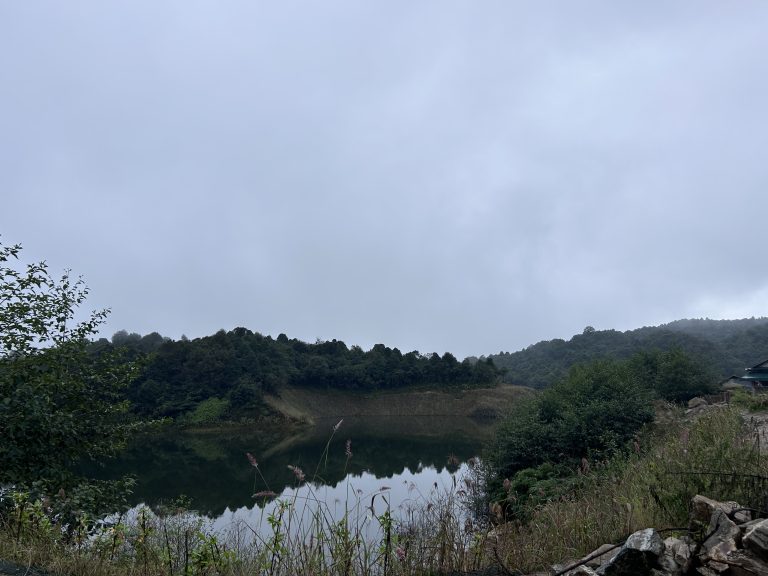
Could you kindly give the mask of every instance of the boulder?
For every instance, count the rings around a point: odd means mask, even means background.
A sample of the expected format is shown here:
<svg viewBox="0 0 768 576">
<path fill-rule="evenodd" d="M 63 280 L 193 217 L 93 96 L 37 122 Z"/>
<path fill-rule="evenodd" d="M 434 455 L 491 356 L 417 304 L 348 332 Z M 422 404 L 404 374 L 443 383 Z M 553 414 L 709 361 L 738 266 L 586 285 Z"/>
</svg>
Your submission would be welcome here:
<svg viewBox="0 0 768 576">
<path fill-rule="evenodd" d="M 697 397 L 690 399 L 688 402 L 688 408 L 693 409 L 708 405 L 708 403 L 704 398 L 698 397 Z"/>
<path fill-rule="evenodd" d="M 608 563 L 620 551 L 620 546 L 612 544 L 604 544 L 589 554 L 579 560 L 574 560 L 564 563 L 551 566 L 551 574 L 558 574 L 564 576 L 591 576 L 596 575 L 595 569 L 604 564 Z M 569 569 L 572 565 L 573 568 Z"/>
<path fill-rule="evenodd" d="M 672 575 L 686 574 L 690 568 L 696 545 L 684 539 L 669 537 L 664 540 L 664 552 L 659 562 L 665 573 Z"/>
<path fill-rule="evenodd" d="M 768 559 L 768 519 L 764 519 L 758 522 L 752 522 L 750 527 L 745 533 L 743 537 L 744 547 L 761 557 Z"/>
<path fill-rule="evenodd" d="M 712 566 L 710 562 L 717 562 L 722 563 L 727 560 L 728 555 L 737 550 L 741 539 L 741 532 L 739 528 L 727 515 L 722 509 L 716 509 L 710 520 L 708 531 L 709 535 L 701 547 L 700 554 L 702 561 L 706 562 L 709 566 L 719 570 L 719 567 Z"/>
<path fill-rule="evenodd" d="M 609 543 L 607 543 L 602 545 L 590 554 L 588 556 L 594 557 L 593 558 L 585 562 L 585 565 L 593 568 L 597 568 L 602 565 L 606 564 L 616 556 L 620 550 L 620 547 Z"/>
<path fill-rule="evenodd" d="M 609 562 L 598 569 L 597 573 L 602 576 L 651 576 L 653 570 L 661 567 L 660 558 L 664 551 L 664 544 L 658 533 L 654 529 L 650 528 L 633 533 L 627 540 L 617 555 Z"/>
<path fill-rule="evenodd" d="M 709 524 L 713 513 L 717 510 L 721 510 L 730 517 L 734 515 L 738 516 L 737 521 L 742 522 L 751 519 L 751 516 L 747 517 L 744 511 L 735 512 L 742 507 L 737 503 L 732 501 L 724 502 L 719 502 L 700 495 L 695 495 L 691 502 L 691 508 L 690 519 L 706 525 Z"/>
<path fill-rule="evenodd" d="M 588 566 L 584 565 L 580 565 L 568 571 L 563 573 L 562 570 L 554 571 L 557 567 L 553 567 L 553 574 L 560 574 L 563 576 L 597 576 L 597 572 L 592 568 Z"/>
<path fill-rule="evenodd" d="M 730 569 L 729 575 L 738 576 L 746 576 L 763 575 L 768 574 L 768 563 L 767 563 L 749 550 L 739 550 L 728 556 L 728 562 Z"/>
</svg>

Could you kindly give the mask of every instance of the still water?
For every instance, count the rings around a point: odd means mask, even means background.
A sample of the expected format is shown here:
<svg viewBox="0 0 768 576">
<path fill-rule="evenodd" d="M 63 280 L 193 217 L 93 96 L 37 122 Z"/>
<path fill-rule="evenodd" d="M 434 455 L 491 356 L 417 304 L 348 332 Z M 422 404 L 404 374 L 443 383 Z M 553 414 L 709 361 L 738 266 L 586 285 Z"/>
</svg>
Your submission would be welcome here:
<svg viewBox="0 0 768 576">
<path fill-rule="evenodd" d="M 336 518 L 348 514 L 358 517 L 382 514 L 387 508 L 400 517 L 436 497 L 458 491 L 468 475 L 467 461 L 481 453 L 484 444 L 492 435 L 492 424 L 461 418 L 366 417 L 344 420 L 334 433 L 335 421 L 321 421 L 284 438 L 259 430 L 235 429 L 213 432 L 187 432 L 169 431 L 140 438 L 117 460 L 110 463 L 103 475 L 114 477 L 129 474 L 137 478 L 133 499 L 133 505 L 144 504 L 152 507 L 173 501 L 182 495 L 191 501 L 191 508 L 209 519 L 216 530 L 223 530 L 237 521 L 262 526 L 266 515 L 273 514 L 281 502 L 288 502 L 312 515 L 320 504 L 324 513 Z M 306 476 L 304 482 L 297 480 L 297 468 Z M 259 467 L 254 467 L 247 457 L 250 452 Z"/>
</svg>

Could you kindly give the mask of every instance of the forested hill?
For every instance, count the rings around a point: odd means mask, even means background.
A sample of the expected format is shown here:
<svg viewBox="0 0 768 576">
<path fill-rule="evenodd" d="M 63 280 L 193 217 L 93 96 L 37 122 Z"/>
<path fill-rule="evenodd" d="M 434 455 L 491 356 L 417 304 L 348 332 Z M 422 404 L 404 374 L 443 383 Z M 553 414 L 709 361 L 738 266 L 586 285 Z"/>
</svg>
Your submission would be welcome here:
<svg viewBox="0 0 768 576">
<path fill-rule="evenodd" d="M 560 339 L 539 342 L 515 353 L 504 352 L 488 356 L 496 366 L 506 370 L 504 381 L 539 388 L 547 387 L 564 377 L 572 365 L 602 358 L 627 358 L 639 351 L 664 350 L 677 347 L 702 364 L 712 378 L 725 378 L 733 374 L 741 374 L 744 368 L 768 359 L 768 318 L 753 318 L 738 320 L 685 319 L 656 327 L 645 327 L 624 332 L 613 330 L 597 331 L 588 326 L 584 331 L 567 341 Z"/>
<path fill-rule="evenodd" d="M 211 336 L 190 340 L 184 338 L 175 342 L 156 333 L 143 336 L 122 331 L 115 334 L 110 342 L 103 338 L 93 344 L 94 350 L 118 347 L 137 357 L 149 354 L 143 372 L 131 385 L 129 396 L 136 410 L 145 415 L 175 417 L 197 409 L 202 402 L 210 400 L 208 407 L 253 413 L 264 406 L 262 395 L 283 385 L 351 390 L 378 390 L 422 386 L 442 388 L 484 386 L 497 382 L 500 374 L 489 358 L 480 362 L 458 361 L 451 353 L 423 355 L 416 351 L 405 353 L 378 343 L 369 352 L 337 340 L 308 343 L 281 334 L 275 339 L 241 327 L 228 332 L 222 330 Z"/>
</svg>

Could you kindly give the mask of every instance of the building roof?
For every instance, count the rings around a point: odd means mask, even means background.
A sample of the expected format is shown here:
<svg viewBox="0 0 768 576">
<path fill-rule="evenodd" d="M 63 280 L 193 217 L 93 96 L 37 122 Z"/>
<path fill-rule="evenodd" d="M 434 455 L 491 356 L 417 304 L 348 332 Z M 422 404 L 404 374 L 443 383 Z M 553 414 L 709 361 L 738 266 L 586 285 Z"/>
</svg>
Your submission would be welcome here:
<svg viewBox="0 0 768 576">
<path fill-rule="evenodd" d="M 744 378 L 754 378 L 758 374 L 762 377 L 768 376 L 768 360 L 763 362 L 745 370 Z"/>
</svg>

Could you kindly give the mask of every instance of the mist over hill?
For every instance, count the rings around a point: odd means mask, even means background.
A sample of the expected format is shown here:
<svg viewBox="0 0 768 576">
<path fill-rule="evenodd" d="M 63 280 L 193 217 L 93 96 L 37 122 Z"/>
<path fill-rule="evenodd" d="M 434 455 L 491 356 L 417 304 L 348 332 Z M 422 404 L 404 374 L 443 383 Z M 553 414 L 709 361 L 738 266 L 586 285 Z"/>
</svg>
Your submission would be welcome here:
<svg viewBox="0 0 768 576">
<path fill-rule="evenodd" d="M 601 358 L 627 358 L 640 351 L 663 350 L 679 348 L 700 363 L 712 378 L 725 378 L 732 374 L 740 374 L 745 367 L 752 366 L 768 358 L 768 317 L 732 320 L 683 319 L 654 327 L 644 327 L 623 332 L 615 330 L 596 330 L 589 326 L 569 340 L 557 339 L 539 342 L 516 352 L 502 352 L 488 356 L 497 367 L 505 370 L 503 380 L 540 389 L 551 385 L 564 377 L 571 366 Z"/>
</svg>

